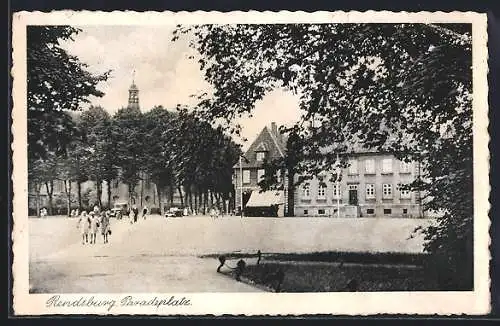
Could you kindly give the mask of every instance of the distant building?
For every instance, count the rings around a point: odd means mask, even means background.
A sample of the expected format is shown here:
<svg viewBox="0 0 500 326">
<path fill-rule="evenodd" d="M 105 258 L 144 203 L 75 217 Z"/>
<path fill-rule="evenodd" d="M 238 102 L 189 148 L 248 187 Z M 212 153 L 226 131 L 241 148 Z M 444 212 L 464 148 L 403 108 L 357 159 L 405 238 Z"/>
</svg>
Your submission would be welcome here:
<svg viewBox="0 0 500 326">
<path fill-rule="evenodd" d="M 403 217 L 414 218 L 423 217 L 420 193 L 407 190 L 404 186 L 409 184 L 420 175 L 420 165 L 416 162 L 405 163 L 396 159 L 392 154 L 377 152 L 360 152 L 348 156 L 349 167 L 341 169 L 338 181 L 331 181 L 332 171 L 324 171 L 310 180 L 305 181 L 294 189 L 294 216 L 333 217 Z M 243 206 L 245 212 L 252 207 L 278 204 L 280 208 L 278 216 L 286 216 L 286 205 L 288 194 L 287 183 L 281 178 L 277 178 L 283 182 L 283 191 L 268 191 L 261 193 L 258 183 L 264 172 L 262 165 L 264 158 L 275 158 L 284 157 L 286 148 L 285 140 L 277 131 L 276 123 L 272 122 L 271 128 L 265 127 L 253 142 L 244 155 L 246 159 L 233 167 L 234 175 L 233 182 L 236 193 L 235 200 L 236 209 Z"/>
</svg>

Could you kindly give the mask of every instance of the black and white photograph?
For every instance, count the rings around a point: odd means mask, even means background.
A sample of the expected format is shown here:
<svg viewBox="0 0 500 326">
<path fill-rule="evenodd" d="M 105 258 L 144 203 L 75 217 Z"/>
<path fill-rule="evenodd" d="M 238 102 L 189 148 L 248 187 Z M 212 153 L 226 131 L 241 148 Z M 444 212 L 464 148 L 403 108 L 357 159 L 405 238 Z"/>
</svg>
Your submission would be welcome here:
<svg viewBox="0 0 500 326">
<path fill-rule="evenodd" d="M 113 313 L 138 314 L 326 313 L 341 314 L 414 313 L 439 314 L 489 312 L 488 232 L 489 218 L 486 16 L 474 13 L 274 13 L 133 13 L 25 12 L 14 15 L 13 122 L 14 182 L 14 310 L 29 314 Z"/>
</svg>

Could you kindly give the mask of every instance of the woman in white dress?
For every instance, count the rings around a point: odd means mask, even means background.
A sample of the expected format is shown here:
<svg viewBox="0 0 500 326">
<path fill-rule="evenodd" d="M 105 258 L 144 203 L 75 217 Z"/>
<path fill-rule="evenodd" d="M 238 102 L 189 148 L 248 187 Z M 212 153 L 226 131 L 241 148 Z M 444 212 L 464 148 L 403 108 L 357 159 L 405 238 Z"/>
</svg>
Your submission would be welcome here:
<svg viewBox="0 0 500 326">
<path fill-rule="evenodd" d="M 80 233 L 82 237 L 82 244 L 88 243 L 88 235 L 90 227 L 90 219 L 86 211 L 83 211 L 78 221 L 77 228 L 81 229 L 80 230 Z"/>
</svg>

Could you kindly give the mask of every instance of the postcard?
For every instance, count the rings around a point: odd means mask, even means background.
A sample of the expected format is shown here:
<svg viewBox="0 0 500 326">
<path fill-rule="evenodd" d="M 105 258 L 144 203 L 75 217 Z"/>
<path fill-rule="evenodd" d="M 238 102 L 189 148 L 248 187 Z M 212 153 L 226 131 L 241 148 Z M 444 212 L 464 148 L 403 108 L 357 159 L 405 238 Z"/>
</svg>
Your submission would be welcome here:
<svg viewBox="0 0 500 326">
<path fill-rule="evenodd" d="M 13 298 L 15 315 L 267 315 L 484 314 L 490 312 L 489 241 L 489 194 L 487 14 L 468 12 L 225 12 L 129 12 L 54 11 L 14 13 L 12 26 L 13 126 Z"/>
</svg>

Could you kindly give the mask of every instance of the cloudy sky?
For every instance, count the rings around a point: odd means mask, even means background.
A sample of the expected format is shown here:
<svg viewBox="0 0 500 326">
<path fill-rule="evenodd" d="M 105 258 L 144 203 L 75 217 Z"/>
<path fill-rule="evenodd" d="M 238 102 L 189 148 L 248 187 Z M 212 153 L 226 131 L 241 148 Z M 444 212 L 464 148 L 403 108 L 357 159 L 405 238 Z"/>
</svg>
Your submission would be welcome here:
<svg viewBox="0 0 500 326">
<path fill-rule="evenodd" d="M 100 105 L 111 113 L 127 105 L 128 89 L 132 82 L 133 72 L 135 69 L 135 82 L 139 90 L 140 105 L 143 111 L 147 111 L 156 105 L 162 105 L 167 108 L 173 108 L 178 104 L 194 105 L 196 101 L 189 96 L 203 91 L 210 90 L 210 85 L 205 81 L 196 61 L 188 59 L 189 55 L 196 54 L 189 48 L 187 39 L 182 39 L 175 42 L 171 42 L 173 26 L 104 26 L 79 26 L 83 31 L 76 36 L 73 42 L 64 43 L 63 47 L 89 65 L 89 70 L 96 73 L 101 73 L 107 70 L 112 69 L 112 76 L 107 82 L 100 85 L 100 89 L 105 92 L 105 96 L 101 98 L 92 98 L 92 105 Z M 252 118 L 247 118 L 240 122 L 243 126 L 242 137 L 247 138 L 251 141 L 261 129 L 272 121 L 282 124 L 289 124 L 297 120 L 300 114 L 298 107 L 298 98 L 281 90 L 277 90 L 257 103 Z M 245 142 L 244 148 L 249 147 L 249 142 Z"/>
</svg>

